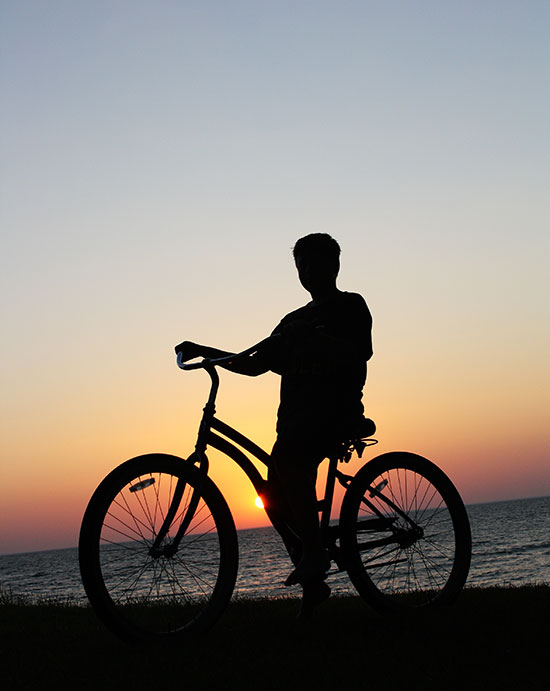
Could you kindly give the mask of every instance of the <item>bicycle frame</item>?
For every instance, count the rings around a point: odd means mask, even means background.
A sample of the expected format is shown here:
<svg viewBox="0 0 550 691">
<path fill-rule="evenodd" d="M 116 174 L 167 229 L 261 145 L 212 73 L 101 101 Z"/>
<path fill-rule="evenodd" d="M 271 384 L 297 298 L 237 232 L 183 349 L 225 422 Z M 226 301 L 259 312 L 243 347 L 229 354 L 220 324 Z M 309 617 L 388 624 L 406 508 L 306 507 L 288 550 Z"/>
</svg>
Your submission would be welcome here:
<svg viewBox="0 0 550 691">
<path fill-rule="evenodd" d="M 260 497 L 266 493 L 267 484 L 256 466 L 239 446 L 268 467 L 270 462 L 270 455 L 248 438 L 215 416 L 215 403 L 219 386 L 219 377 L 216 367 L 233 361 L 238 356 L 229 356 L 212 360 L 207 359 L 193 363 L 185 363 L 178 354 L 178 366 L 183 370 L 205 369 L 211 378 L 211 388 L 199 427 L 195 449 L 185 461 L 197 465 L 206 475 L 210 466 L 206 452 L 208 445 L 230 457 L 245 473 Z M 330 526 L 330 520 L 336 479 L 346 489 L 354 478 L 338 470 L 338 462 L 348 458 L 348 452 L 353 446 L 352 442 L 342 445 L 338 452 L 330 456 L 324 495 L 317 503 L 320 514 L 320 526 L 323 540 L 340 571 L 344 568 L 339 557 L 339 548 L 335 545 L 339 535 L 339 526 Z M 160 547 L 178 510 L 185 488 L 185 482 L 178 483 L 172 502 L 162 526 L 150 551 L 151 556 L 156 557 L 176 551 L 193 517 L 198 501 L 192 498 L 177 534 L 169 545 Z M 370 549 L 397 541 L 393 531 L 393 521 L 389 519 L 365 497 L 363 501 L 378 517 L 362 520 L 364 532 L 391 530 L 391 536 L 368 542 Z M 371 495 L 379 498 L 408 522 L 414 531 L 419 527 L 387 497 L 380 493 L 383 487 L 371 487 Z M 277 518 L 264 501 L 264 507 L 271 522 L 281 535 L 291 530 Z M 259 348 L 264 341 L 239 354 L 238 357 L 246 356 Z M 357 450 L 361 456 L 362 448 Z"/>
<path fill-rule="evenodd" d="M 219 385 L 219 376 L 213 363 L 207 362 L 201 366 L 208 372 L 211 379 L 211 387 L 208 400 L 204 408 L 194 453 L 188 460 L 196 463 L 207 471 L 208 465 L 206 450 L 209 445 L 228 456 L 244 471 L 260 498 L 266 493 L 267 482 L 262 476 L 257 467 L 241 449 L 245 450 L 265 466 L 269 468 L 270 460 L 270 455 L 255 443 L 244 435 L 215 416 L 215 401 Z M 351 479 L 337 472 L 338 457 L 330 458 L 324 497 L 317 503 L 321 512 L 321 528 L 324 533 L 328 530 L 334 492 L 335 481 L 339 474 L 339 480 L 345 487 Z M 274 525 L 277 521 L 266 506 L 266 512 Z M 263 498 L 264 506 L 267 502 Z M 278 530 L 283 527 L 278 525 Z"/>
<path fill-rule="evenodd" d="M 229 457 L 244 471 L 260 498 L 266 494 L 267 482 L 262 476 L 257 467 L 241 449 L 246 451 L 268 468 L 271 456 L 255 443 L 223 421 L 215 417 L 215 403 L 219 385 L 219 377 L 216 366 L 232 358 L 224 358 L 185 364 L 178 355 L 178 366 L 185 370 L 202 368 L 206 370 L 211 380 L 210 391 L 199 426 L 195 450 L 185 461 L 198 466 L 206 475 L 210 466 L 206 452 L 208 446 L 215 448 Z M 179 482 L 170 507 L 150 551 L 151 556 L 156 557 L 176 551 L 196 509 L 196 501 L 191 500 L 179 530 L 170 544 L 162 547 L 163 541 L 178 510 L 185 488 L 185 483 Z M 317 503 L 321 512 L 321 529 L 324 536 L 328 539 L 330 518 L 336 477 L 345 487 L 352 479 L 337 471 L 338 456 L 330 459 L 324 498 Z M 271 522 L 281 534 L 289 530 L 288 526 L 282 524 L 263 498 L 264 507 Z M 252 352 L 259 346 L 256 346 L 239 355 Z"/>
</svg>

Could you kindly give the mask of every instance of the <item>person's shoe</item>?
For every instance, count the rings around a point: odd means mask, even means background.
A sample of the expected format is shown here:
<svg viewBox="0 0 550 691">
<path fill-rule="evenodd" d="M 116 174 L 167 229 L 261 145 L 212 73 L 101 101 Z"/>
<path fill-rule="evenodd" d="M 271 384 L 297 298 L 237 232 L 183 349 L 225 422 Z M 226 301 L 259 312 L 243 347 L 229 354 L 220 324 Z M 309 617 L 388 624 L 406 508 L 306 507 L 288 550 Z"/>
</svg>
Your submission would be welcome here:
<svg viewBox="0 0 550 691">
<path fill-rule="evenodd" d="M 330 560 L 325 551 L 321 557 L 317 559 L 303 557 L 298 565 L 291 573 L 285 581 L 284 585 L 288 587 L 294 585 L 301 584 L 303 585 L 311 582 L 322 581 L 326 578 L 326 574 L 330 568 Z"/>
<path fill-rule="evenodd" d="M 310 618 L 316 606 L 328 599 L 331 593 L 331 589 L 325 581 L 321 580 L 321 581 L 312 582 L 308 583 L 303 586 L 303 594 L 300 609 L 296 619 L 300 620 L 306 620 Z"/>
</svg>

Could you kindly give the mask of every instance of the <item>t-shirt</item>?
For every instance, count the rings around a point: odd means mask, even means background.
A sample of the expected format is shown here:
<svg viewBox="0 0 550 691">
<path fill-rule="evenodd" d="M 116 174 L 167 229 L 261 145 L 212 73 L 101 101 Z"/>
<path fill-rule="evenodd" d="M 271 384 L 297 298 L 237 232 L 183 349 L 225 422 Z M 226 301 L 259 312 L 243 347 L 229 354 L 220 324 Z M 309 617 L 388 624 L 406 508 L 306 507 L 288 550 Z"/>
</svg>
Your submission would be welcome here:
<svg viewBox="0 0 550 691">
<path fill-rule="evenodd" d="M 285 316 L 274 330 L 272 334 L 280 334 L 285 326 L 297 321 L 304 322 L 310 327 L 304 333 L 304 338 L 282 339 L 276 351 L 272 355 L 270 369 L 281 375 L 281 394 L 277 420 L 277 430 L 278 434 L 331 433 L 342 435 L 363 414 L 362 391 L 366 380 L 367 362 L 373 354 L 371 337 L 372 317 L 365 301 L 360 294 L 339 291 L 323 301 L 309 303 Z"/>
</svg>

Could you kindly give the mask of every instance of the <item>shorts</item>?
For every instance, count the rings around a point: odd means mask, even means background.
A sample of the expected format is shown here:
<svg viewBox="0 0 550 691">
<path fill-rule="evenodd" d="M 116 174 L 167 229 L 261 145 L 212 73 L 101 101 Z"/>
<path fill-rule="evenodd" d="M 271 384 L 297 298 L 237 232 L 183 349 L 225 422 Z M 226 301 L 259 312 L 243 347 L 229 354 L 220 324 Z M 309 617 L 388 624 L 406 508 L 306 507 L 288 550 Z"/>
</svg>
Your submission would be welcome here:
<svg viewBox="0 0 550 691">
<path fill-rule="evenodd" d="M 271 459 L 269 476 L 273 479 L 277 476 L 277 468 L 279 464 L 291 465 L 295 469 L 306 475 L 314 484 L 317 477 L 317 470 L 320 463 L 335 452 L 341 439 L 333 434 L 327 435 L 325 430 L 314 433 L 311 429 L 303 428 L 300 434 L 296 430 L 279 432 L 271 453 Z"/>
</svg>

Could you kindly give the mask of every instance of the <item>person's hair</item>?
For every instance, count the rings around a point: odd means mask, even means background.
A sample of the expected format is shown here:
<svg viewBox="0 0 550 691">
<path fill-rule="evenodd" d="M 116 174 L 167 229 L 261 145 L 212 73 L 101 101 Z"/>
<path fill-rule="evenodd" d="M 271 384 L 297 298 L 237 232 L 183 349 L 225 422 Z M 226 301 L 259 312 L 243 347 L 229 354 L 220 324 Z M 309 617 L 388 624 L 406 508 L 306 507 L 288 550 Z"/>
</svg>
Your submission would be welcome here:
<svg viewBox="0 0 550 691">
<path fill-rule="evenodd" d="M 295 244 L 293 248 L 293 254 L 295 261 L 298 256 L 306 256 L 321 257 L 328 260 L 336 266 L 338 266 L 341 249 L 337 241 L 329 235 L 325 233 L 313 233 L 299 239 Z"/>
</svg>

